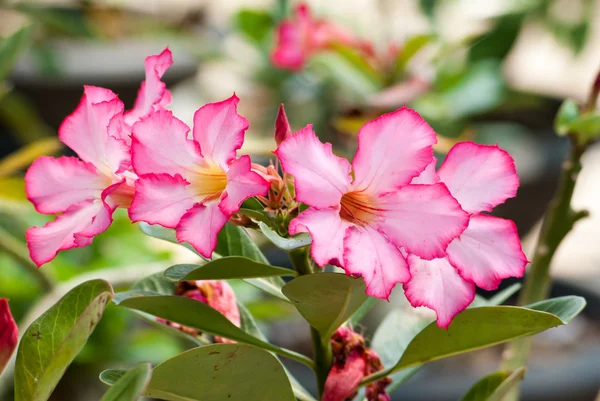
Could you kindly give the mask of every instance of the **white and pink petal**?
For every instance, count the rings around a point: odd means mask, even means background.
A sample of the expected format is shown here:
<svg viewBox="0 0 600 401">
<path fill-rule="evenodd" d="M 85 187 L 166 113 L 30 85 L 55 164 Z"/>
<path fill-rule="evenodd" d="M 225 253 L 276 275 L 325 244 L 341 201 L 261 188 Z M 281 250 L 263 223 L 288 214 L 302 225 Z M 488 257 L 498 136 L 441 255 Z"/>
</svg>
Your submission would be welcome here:
<svg viewBox="0 0 600 401">
<path fill-rule="evenodd" d="M 347 160 L 333 154 L 331 143 L 322 143 L 316 136 L 310 124 L 281 143 L 275 153 L 279 159 L 285 172 L 294 176 L 294 181 L 297 200 L 316 208 L 338 207 L 343 194 L 347 192 L 350 186 L 351 178 L 350 174 L 351 168 Z"/>
<path fill-rule="evenodd" d="M 469 219 L 468 214 L 462 210 L 459 204 L 452 196 L 443 183 L 429 185 L 408 185 L 378 198 L 378 219 L 376 223 L 381 231 L 385 233 L 393 244 L 403 248 L 409 253 L 415 254 L 425 259 L 432 259 L 445 256 L 448 245 L 466 229 Z"/>
<path fill-rule="evenodd" d="M 481 145 L 470 142 L 462 142 L 455 145 L 450 151 L 438 172 L 441 181 L 446 184 L 451 193 L 459 202 L 464 210 L 470 213 L 478 213 L 484 211 L 491 211 L 494 207 L 515 196 L 519 185 L 519 180 L 512 157 L 505 151 L 496 146 Z"/>
<path fill-rule="evenodd" d="M 414 255 L 409 255 L 408 260 L 410 266 L 411 280 L 404 285 L 404 292 L 411 305 L 415 307 L 423 306 L 435 311 L 437 316 L 438 327 L 447 328 L 455 316 L 470 305 L 475 295 L 475 286 L 461 277 L 445 257 L 431 260 L 424 260 Z"/>
<path fill-rule="evenodd" d="M 270 187 L 270 183 L 268 182 L 255 172 L 251 170 L 251 161 L 249 156 L 245 155 L 232 162 L 227 172 L 227 185 L 220 201 L 219 206 L 224 213 L 230 215 L 237 212 L 244 201 L 251 197 L 259 195 L 266 195 Z"/>
<path fill-rule="evenodd" d="M 394 286 L 399 283 L 407 283 L 411 277 L 406 259 L 395 245 L 390 242 L 385 236 L 374 228 L 369 226 L 362 227 L 358 226 L 352 226 L 346 230 L 344 242 L 344 269 L 348 275 L 363 277 L 367 287 L 366 293 L 371 296 L 382 299 L 388 299 Z"/>
<path fill-rule="evenodd" d="M 475 215 L 470 218 L 469 227 L 447 247 L 448 256 L 450 263 L 455 266 L 461 276 L 466 280 L 473 282 L 478 286 L 486 290 L 495 290 L 503 279 L 511 277 L 522 277 L 528 262 L 523 252 L 516 227 L 512 221 L 486 215 Z"/>
<path fill-rule="evenodd" d="M 186 242 L 193 246 L 201 255 L 207 258 L 211 258 L 213 252 L 217 245 L 217 239 L 220 231 L 229 219 L 230 216 L 223 213 L 216 202 L 204 205 L 202 204 L 197 204 L 187 211 L 176 228 L 177 239 L 181 242 Z"/>
</svg>

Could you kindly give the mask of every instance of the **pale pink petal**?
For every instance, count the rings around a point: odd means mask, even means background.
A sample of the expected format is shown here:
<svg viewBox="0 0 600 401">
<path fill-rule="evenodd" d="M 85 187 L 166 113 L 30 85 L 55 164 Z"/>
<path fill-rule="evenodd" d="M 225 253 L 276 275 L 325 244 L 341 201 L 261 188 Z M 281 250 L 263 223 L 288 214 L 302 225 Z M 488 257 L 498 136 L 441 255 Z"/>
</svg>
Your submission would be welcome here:
<svg viewBox="0 0 600 401">
<path fill-rule="evenodd" d="M 166 88 L 166 84 L 160 80 L 165 72 L 172 64 L 172 53 L 167 47 L 162 53 L 147 57 L 145 61 L 145 81 L 142 83 L 132 110 L 125 114 L 125 120 L 127 124 L 132 125 L 141 118 L 147 115 L 154 110 L 157 106 L 164 107 L 170 103 L 170 94 Z"/>
<path fill-rule="evenodd" d="M 404 285 L 405 295 L 413 307 L 424 306 L 436 311 L 438 327 L 447 328 L 456 314 L 468 307 L 475 297 L 475 286 L 462 278 L 445 257 L 431 260 L 424 260 L 411 254 L 408 258 L 412 279 Z"/>
<path fill-rule="evenodd" d="M 207 280 L 198 285 L 204 288 L 210 285 L 210 296 L 208 297 L 207 304 L 222 314 L 237 327 L 241 327 L 241 319 L 236 297 L 232 287 L 225 280 Z M 236 341 L 221 337 L 215 335 L 215 342 L 220 343 L 236 343 Z"/>
<path fill-rule="evenodd" d="M 523 252 L 516 227 L 512 221 L 485 215 L 475 215 L 470 218 L 469 227 L 448 246 L 448 257 L 451 263 L 457 268 L 460 275 L 466 280 L 474 282 L 477 286 L 487 290 L 495 290 L 503 279 L 513 277 L 522 277 L 528 262 Z"/>
<path fill-rule="evenodd" d="M 201 152 L 204 157 L 212 161 L 224 170 L 226 170 L 229 163 L 235 159 L 237 150 L 242 146 L 244 139 L 244 134 L 248 127 L 248 123 L 247 119 L 237 113 L 237 106 L 240 100 L 235 94 L 231 97 L 221 102 L 211 103 L 207 104 L 196 111 L 194 118 L 193 137 L 200 145 Z"/>
<path fill-rule="evenodd" d="M 349 190 L 351 178 L 350 174 L 351 168 L 347 160 L 334 155 L 330 143 L 323 144 L 316 136 L 310 124 L 280 144 L 275 153 L 281 162 L 284 171 L 294 176 L 296 195 L 297 200 L 317 208 L 337 207 L 340 202 L 342 195 Z"/>
<path fill-rule="evenodd" d="M 28 198 L 40 213 L 51 214 L 63 212 L 71 206 L 87 200 L 99 199 L 104 188 L 110 183 L 105 176 L 101 175 L 93 165 L 82 161 L 74 157 L 65 156 L 58 158 L 43 156 L 34 161 L 25 176 L 26 190 Z"/>
<path fill-rule="evenodd" d="M 434 157 L 431 163 L 427 165 L 427 167 L 422 171 L 420 175 L 416 177 L 411 180 L 411 184 L 437 184 L 440 180 L 439 176 L 436 171 L 437 159 Z"/>
<path fill-rule="evenodd" d="M 131 146 L 131 126 L 125 123 L 124 114 L 121 113 L 114 116 L 110 121 L 108 127 L 108 134 L 111 136 L 121 140 L 128 146 Z"/>
<path fill-rule="evenodd" d="M 159 224 L 166 227 L 175 228 L 183 216 L 197 201 L 197 197 L 187 181 L 179 175 L 172 176 L 168 174 L 146 174 L 141 176 L 136 182 L 135 194 L 129 212 L 130 219 L 135 222 L 144 221 L 150 224 Z"/>
<path fill-rule="evenodd" d="M 139 175 L 166 173 L 172 175 L 179 174 L 186 178 L 192 177 L 194 171 L 202 161 L 198 145 L 195 141 L 187 139 L 189 128 L 185 123 L 174 117 L 171 111 L 165 110 L 159 110 L 143 118 L 132 127 L 132 162 L 134 171 Z"/>
<path fill-rule="evenodd" d="M 106 89 L 86 86 L 81 100 L 75 111 L 65 119 L 59 128 L 59 139 L 76 152 L 81 159 L 92 164 L 108 176 L 116 171 L 123 169 L 123 165 L 128 165 L 130 156 L 128 146 L 123 142 L 109 134 L 109 125 L 113 117 L 123 112 L 123 103 L 115 96 L 107 101 L 111 92 Z"/>
<path fill-rule="evenodd" d="M 266 195 L 270 187 L 270 183 L 268 182 L 255 172 L 251 170 L 251 161 L 249 156 L 245 155 L 232 162 L 227 173 L 227 185 L 220 202 L 219 206 L 224 213 L 230 215 L 238 211 L 243 201 L 251 197 L 259 195 Z"/>
<path fill-rule="evenodd" d="M 186 242 L 190 244 L 203 256 L 207 258 L 211 258 L 213 252 L 217 245 L 217 238 L 220 231 L 228 220 L 230 216 L 224 214 L 215 202 L 207 205 L 197 204 L 187 211 L 176 228 L 177 239 L 181 242 Z"/>
<path fill-rule="evenodd" d="M 309 232 L 312 238 L 312 242 L 310 250 L 313 258 L 318 265 L 322 267 L 328 264 L 343 267 L 344 241 L 346 230 L 352 225 L 339 217 L 339 211 L 335 209 L 322 209 L 320 210 L 309 208 L 289 223 L 289 233 L 292 235 L 302 232 Z"/>
<path fill-rule="evenodd" d="M 93 236 L 105 231 L 108 227 L 106 218 L 107 214 L 112 215 L 112 210 L 103 202 L 99 200 L 83 202 L 69 209 L 64 213 L 42 227 L 34 227 L 27 229 L 26 238 L 31 258 L 38 267 L 52 260 L 59 251 L 89 244 Z"/>
<path fill-rule="evenodd" d="M 436 135 L 433 129 L 414 110 L 404 107 L 394 112 L 386 114 L 366 124 L 360 129 L 358 136 L 358 148 L 352 164 L 355 177 L 353 185 L 357 190 L 367 190 L 371 193 L 381 193 L 391 191 L 400 186 L 408 184 L 413 178 L 418 176 L 431 162 L 433 155 L 432 145 L 437 142 Z"/>
<path fill-rule="evenodd" d="M 113 220 L 112 216 L 115 209 L 111 207 L 105 202 L 102 202 L 103 206 L 93 218 L 90 224 L 73 234 L 75 241 L 76 247 L 85 247 L 91 245 L 95 236 L 105 231 L 111 225 Z M 121 184 L 117 183 L 107 189 L 110 191 Z M 103 194 L 106 194 L 106 189 Z"/>
<path fill-rule="evenodd" d="M 425 259 L 431 259 L 445 256 L 448 244 L 457 237 L 466 229 L 469 219 L 468 214 L 461 209 L 459 204 L 452 196 L 443 183 L 431 185 L 408 185 L 395 192 L 386 195 L 379 198 L 380 218 L 377 223 L 380 228 L 396 246 L 404 248 L 409 253 L 415 254 Z"/>
<path fill-rule="evenodd" d="M 352 225 L 346 232 L 346 236 L 344 240 L 344 268 L 347 273 L 353 276 L 362 276 L 367 287 L 366 291 L 368 295 L 382 299 L 388 299 L 391 292 L 395 285 L 399 283 L 405 283 L 411 278 L 406 260 L 399 250 L 382 234 L 370 226 L 361 227 Z"/>
<path fill-rule="evenodd" d="M 496 146 L 479 145 L 471 142 L 463 142 L 455 145 L 450 151 L 438 172 L 441 180 L 446 184 L 452 194 L 466 211 L 470 213 L 477 213 L 483 211 L 491 211 L 495 206 L 516 195 L 519 184 L 519 180 L 512 157 L 505 151 Z"/>
<path fill-rule="evenodd" d="M 280 103 L 280 105 L 276 119 L 275 126 L 275 138 L 277 145 L 281 144 L 284 140 L 292 135 L 291 129 L 285 110 L 284 105 Z"/>
<path fill-rule="evenodd" d="M 0 375 L 2 373 L 11 356 L 16 348 L 18 343 L 18 328 L 13 318 L 6 298 L 0 298 Z"/>
<path fill-rule="evenodd" d="M 296 70 L 301 70 L 303 67 L 309 54 L 309 50 L 306 45 L 305 33 L 299 25 L 291 21 L 284 21 L 277 26 L 276 35 L 276 44 L 271 56 L 271 60 L 274 66 L 281 69 Z"/>
</svg>

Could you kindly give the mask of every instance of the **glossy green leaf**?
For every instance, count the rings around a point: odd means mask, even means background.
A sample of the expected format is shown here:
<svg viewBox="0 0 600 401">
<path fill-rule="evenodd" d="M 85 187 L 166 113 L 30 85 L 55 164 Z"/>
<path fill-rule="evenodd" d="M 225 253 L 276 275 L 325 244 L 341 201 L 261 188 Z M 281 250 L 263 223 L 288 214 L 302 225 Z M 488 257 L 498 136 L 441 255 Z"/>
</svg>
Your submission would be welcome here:
<svg viewBox="0 0 600 401">
<path fill-rule="evenodd" d="M 69 365 L 82 348 L 100 320 L 108 303 L 113 296 L 113 292 L 110 284 L 102 280 L 93 280 L 84 283 L 74 288 L 30 325 L 23 335 L 17 355 L 15 370 L 15 401 L 43 401 L 47 400 Z"/>
<path fill-rule="evenodd" d="M 166 280 L 163 276 L 164 273 L 159 272 L 148 276 L 141 279 L 137 281 L 131 286 L 131 290 L 155 293 L 165 295 L 174 295 L 175 291 L 175 285 L 171 282 Z"/>
<path fill-rule="evenodd" d="M 136 401 L 145 390 L 150 380 L 152 372 L 151 364 L 145 363 L 137 366 L 122 375 L 105 394 L 100 401 Z"/>
<path fill-rule="evenodd" d="M 112 386 L 113 386 L 128 372 L 125 370 L 112 369 L 108 369 L 100 373 L 99 377 L 100 381 L 107 385 Z"/>
<path fill-rule="evenodd" d="M 526 371 L 525 367 L 522 367 L 512 372 L 508 371 L 499 371 L 486 376 L 478 381 L 467 393 L 460 401 L 501 401 L 503 396 L 517 383 L 522 379 Z"/>
<path fill-rule="evenodd" d="M 28 45 L 30 43 L 33 32 L 33 26 L 29 26 L 22 28 L 10 36 L 0 39 L 0 82 L 6 78 L 10 72 L 18 56 Z"/>
<path fill-rule="evenodd" d="M 283 288 L 283 292 L 311 326 L 318 330 L 324 340 L 328 341 L 331 335 L 336 329 L 353 315 L 368 298 L 365 292 L 364 280 L 337 273 L 319 273 L 299 277 L 286 284 Z"/>
<path fill-rule="evenodd" d="M 557 134 L 563 136 L 569 133 L 570 128 L 572 123 L 576 121 L 579 117 L 579 108 L 575 101 L 571 99 L 566 99 L 562 104 L 555 118 L 554 125 L 555 130 Z"/>
<path fill-rule="evenodd" d="M 186 297 L 171 296 L 133 291 L 117 293 L 114 300 L 115 304 L 139 311 L 207 333 L 260 347 L 274 352 L 307 363 L 307 358 L 288 350 L 283 349 L 259 339 L 249 334 L 236 326 L 223 315 L 208 305 Z"/>
<path fill-rule="evenodd" d="M 289 276 L 297 276 L 297 271 L 256 262 L 245 257 L 233 256 L 228 256 L 210 261 L 203 265 L 182 264 L 173 266 L 165 271 L 164 276 L 167 280 L 175 282 L 193 280 L 215 280 L 238 279 L 266 277 Z"/>
<path fill-rule="evenodd" d="M 524 307 L 498 306 L 479 307 L 467 309 L 456 316 L 447 330 L 442 329 L 434 323 L 430 324 L 416 335 L 408 345 L 401 358 L 393 367 L 386 369 L 387 374 L 427 362 L 487 347 L 509 341 L 516 338 L 532 335 L 548 329 L 566 324 L 584 308 L 586 304 L 584 298 L 573 296 L 567 296 L 544 301 Z"/>
<path fill-rule="evenodd" d="M 279 248 L 283 250 L 289 252 L 301 248 L 308 246 L 312 243 L 312 239 L 308 233 L 301 233 L 291 237 L 287 238 L 282 237 L 270 228 L 263 222 L 258 222 L 259 226 L 263 234 L 275 245 Z"/>
</svg>

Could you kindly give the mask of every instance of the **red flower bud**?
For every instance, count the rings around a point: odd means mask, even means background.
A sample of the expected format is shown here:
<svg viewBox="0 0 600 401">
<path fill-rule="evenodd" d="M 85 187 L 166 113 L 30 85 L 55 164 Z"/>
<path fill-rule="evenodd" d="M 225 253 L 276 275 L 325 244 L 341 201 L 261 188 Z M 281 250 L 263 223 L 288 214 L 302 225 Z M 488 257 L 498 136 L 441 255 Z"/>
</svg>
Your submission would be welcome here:
<svg viewBox="0 0 600 401">
<path fill-rule="evenodd" d="M 363 377 L 365 372 L 366 362 L 362 352 L 358 348 L 349 354 L 345 361 L 335 363 L 330 371 L 326 381 L 322 401 L 342 401 L 353 398 L 356 393 L 356 388 Z"/>
<path fill-rule="evenodd" d="M 292 133 L 290 125 L 285 112 L 284 106 L 282 103 L 279 108 L 278 114 L 276 118 L 275 127 L 275 138 L 277 145 L 281 144 L 285 139 L 291 137 Z"/>
<path fill-rule="evenodd" d="M 9 360 L 17 345 L 18 341 L 18 329 L 10 311 L 7 299 L 3 298 L 0 301 L 0 374 L 1 374 Z"/>
</svg>

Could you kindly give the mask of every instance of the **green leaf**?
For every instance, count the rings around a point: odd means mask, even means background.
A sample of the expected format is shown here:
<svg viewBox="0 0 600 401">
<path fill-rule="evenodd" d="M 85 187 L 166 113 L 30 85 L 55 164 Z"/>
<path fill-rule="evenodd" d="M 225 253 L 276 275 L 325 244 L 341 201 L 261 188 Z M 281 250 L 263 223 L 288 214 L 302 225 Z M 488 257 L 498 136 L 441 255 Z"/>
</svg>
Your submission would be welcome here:
<svg viewBox="0 0 600 401">
<path fill-rule="evenodd" d="M 519 34 L 523 19 L 523 14 L 516 15 L 510 14 L 498 19 L 492 29 L 476 39 L 472 46 L 469 49 L 468 55 L 470 62 L 475 62 L 488 59 L 504 60 L 506 56 L 511 49 Z"/>
<path fill-rule="evenodd" d="M 434 37 L 433 35 L 416 35 L 407 40 L 404 44 L 402 50 L 399 55 L 396 61 L 395 70 L 395 75 L 397 76 L 400 74 L 404 73 L 404 70 L 409 61 L 426 45 L 431 42 Z"/>
<path fill-rule="evenodd" d="M 151 364 L 145 363 L 137 366 L 125 373 L 116 382 L 105 394 L 100 401 L 136 401 L 145 390 L 150 380 L 152 371 Z"/>
<path fill-rule="evenodd" d="M 336 273 L 319 273 L 299 277 L 286 284 L 283 288 L 283 292 L 289 299 L 311 326 L 318 330 L 324 340 L 328 341 L 332 333 L 354 314 L 367 299 L 363 280 Z"/>
<path fill-rule="evenodd" d="M 140 228 L 146 235 L 169 242 L 176 244 L 181 245 L 188 249 L 203 259 L 206 260 L 203 256 L 198 253 L 190 244 L 186 243 L 180 243 L 177 239 L 175 234 L 175 230 L 166 228 L 159 225 L 151 225 L 144 222 L 139 223 Z"/>
<path fill-rule="evenodd" d="M 30 25 L 19 30 L 12 35 L 3 39 L 0 43 L 0 82 L 4 80 L 11 70 L 18 56 L 28 45 L 31 41 L 33 30 L 33 26 Z"/>
<path fill-rule="evenodd" d="M 478 295 L 476 295 L 474 300 L 469 307 L 491 306 L 500 305 L 502 304 L 518 291 L 519 291 L 522 285 L 520 283 L 516 283 L 512 285 L 497 293 L 489 299 L 486 299 Z"/>
<path fill-rule="evenodd" d="M 186 297 L 171 296 L 133 291 L 116 293 L 114 301 L 115 304 L 139 311 L 207 333 L 245 343 L 254 345 L 306 363 L 307 358 L 288 350 L 283 349 L 252 336 L 236 326 L 223 315 L 208 305 Z"/>
<path fill-rule="evenodd" d="M 171 282 L 166 280 L 163 276 L 164 273 L 159 272 L 146 277 L 141 279 L 137 281 L 131 286 L 131 290 L 143 292 L 150 292 L 165 295 L 174 295 L 175 291 L 175 285 Z"/>
<path fill-rule="evenodd" d="M 568 134 L 572 124 L 579 118 L 579 110 L 578 106 L 574 100 L 570 99 L 566 99 L 562 104 L 555 118 L 554 125 L 555 130 L 557 134 L 563 136 Z"/>
<path fill-rule="evenodd" d="M 570 129 L 571 132 L 578 137 L 578 139 L 584 143 L 590 140 L 600 138 L 600 115 L 593 112 L 581 115 L 578 119 L 571 124 Z"/>
<path fill-rule="evenodd" d="M 461 399 L 461 401 L 501 401 L 502 397 L 517 383 L 522 379 L 526 371 L 525 367 L 522 367 L 512 372 L 508 371 L 499 371 L 486 376 L 478 381 Z"/>
<path fill-rule="evenodd" d="M 296 276 L 297 272 L 286 268 L 276 267 L 266 264 L 258 263 L 245 257 L 234 256 L 230 256 L 213 260 L 203 265 L 183 264 L 173 266 L 165 271 L 164 276 L 167 280 L 174 282 L 193 280 L 222 280 L 282 276 Z"/>
<path fill-rule="evenodd" d="M 235 23 L 240 32 L 250 39 L 260 43 L 266 38 L 268 33 L 272 30 L 274 23 L 273 17 L 266 11 L 244 9 L 239 11 L 235 17 Z"/>
<path fill-rule="evenodd" d="M 455 317 L 449 328 L 445 330 L 432 323 L 423 330 L 410 342 L 399 361 L 385 372 L 390 373 L 418 365 L 427 362 L 487 347 L 509 341 L 516 338 L 532 335 L 548 329 L 566 324 L 584 308 L 586 304 L 584 298 L 573 296 L 567 296 L 544 301 L 524 307 L 498 306 L 479 307 L 467 309 Z"/>
<path fill-rule="evenodd" d="M 42 25 L 50 33 L 57 35 L 63 35 L 71 37 L 75 37 L 90 38 L 96 35 L 92 27 L 89 23 L 83 8 L 47 6 L 43 6 L 32 4 L 26 4 L 22 3 L 15 6 L 17 10 L 30 16 L 38 23 Z"/>
<path fill-rule="evenodd" d="M 289 252 L 301 248 L 308 246 L 312 243 L 312 239 L 308 233 L 301 233 L 296 235 L 289 238 L 284 238 L 282 237 L 270 228 L 263 222 L 259 222 L 258 224 L 263 234 L 275 245 L 279 248 L 283 250 Z"/>
<path fill-rule="evenodd" d="M 113 292 L 110 284 L 102 280 L 93 280 L 84 283 L 74 288 L 30 325 L 23 335 L 17 355 L 15 371 L 15 401 L 43 401 L 47 400 L 69 365 L 82 348 L 100 320 L 108 303 L 113 296 Z"/>
<path fill-rule="evenodd" d="M 108 369 L 100 373 L 99 377 L 100 381 L 107 385 L 112 386 L 116 384 L 127 372 L 126 370 Z"/>
<path fill-rule="evenodd" d="M 262 264 L 269 264 L 269 262 L 245 230 L 241 227 L 227 223 L 218 235 L 218 244 L 215 252 L 222 256 L 242 256 Z M 274 296 L 287 302 L 287 298 L 280 292 L 285 282 L 279 277 L 272 277 L 270 278 L 263 278 L 245 279 L 246 282 Z"/>
<path fill-rule="evenodd" d="M 372 297 L 368 297 L 368 298 L 360 307 L 351 317 L 348 321 L 353 326 L 357 326 L 367 313 L 374 307 L 377 302 L 377 298 Z"/>
</svg>

